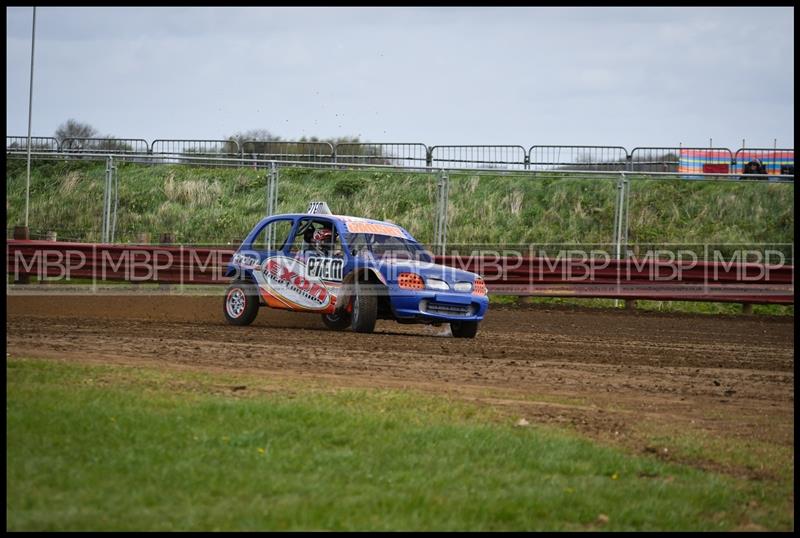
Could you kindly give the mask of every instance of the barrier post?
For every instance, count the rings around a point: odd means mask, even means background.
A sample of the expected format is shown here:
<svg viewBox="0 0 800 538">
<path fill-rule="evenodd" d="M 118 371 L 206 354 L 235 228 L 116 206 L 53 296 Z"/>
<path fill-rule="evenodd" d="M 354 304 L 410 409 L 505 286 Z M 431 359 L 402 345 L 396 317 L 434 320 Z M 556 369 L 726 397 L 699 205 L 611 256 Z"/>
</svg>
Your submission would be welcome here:
<svg viewBox="0 0 800 538">
<path fill-rule="evenodd" d="M 615 251 L 615 259 L 619 260 L 622 258 L 621 253 L 623 238 L 623 232 L 627 237 L 627 226 L 623 226 L 623 222 L 627 222 L 625 194 L 628 188 L 628 180 L 626 176 L 626 172 L 622 171 L 617 183 L 617 194 L 615 202 L 614 232 L 613 240 Z M 615 307 L 619 307 L 619 299 L 615 299 Z"/>
<path fill-rule="evenodd" d="M 278 171 L 275 161 L 271 161 L 269 171 L 267 175 L 267 186 L 266 215 L 271 216 L 277 214 L 277 193 Z M 274 245 L 273 226 L 269 226 L 268 233 L 267 244 L 271 246 Z"/>
<path fill-rule="evenodd" d="M 109 221 L 110 207 L 109 209 L 110 193 L 111 156 L 108 156 L 106 160 L 105 180 L 103 204 L 103 212 L 101 232 L 101 243 L 108 243 Z"/>
<path fill-rule="evenodd" d="M 15 226 L 13 233 L 13 239 L 18 240 L 30 240 L 30 233 L 29 228 L 26 224 L 26 226 Z M 20 274 L 15 276 L 14 284 L 30 284 L 30 275 L 26 274 Z"/>
<path fill-rule="evenodd" d="M 173 233 L 169 232 L 165 232 L 160 234 L 159 243 L 161 245 L 171 245 L 175 242 L 175 237 Z M 172 288 L 170 284 L 166 283 L 159 283 L 159 290 L 163 292 L 170 292 Z"/>
<path fill-rule="evenodd" d="M 437 189 L 437 198 L 436 225 L 434 241 L 440 255 L 446 255 L 446 236 L 447 216 L 448 194 L 448 185 L 449 179 L 447 173 L 441 169 Z"/>
</svg>

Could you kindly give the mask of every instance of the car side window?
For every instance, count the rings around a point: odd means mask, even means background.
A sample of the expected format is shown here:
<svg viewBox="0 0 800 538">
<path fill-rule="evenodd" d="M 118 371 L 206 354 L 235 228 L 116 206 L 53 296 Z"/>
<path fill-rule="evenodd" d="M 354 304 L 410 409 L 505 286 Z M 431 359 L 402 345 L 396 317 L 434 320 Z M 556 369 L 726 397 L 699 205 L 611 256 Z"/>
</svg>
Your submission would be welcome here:
<svg viewBox="0 0 800 538">
<path fill-rule="evenodd" d="M 294 256 L 299 254 L 332 257 L 343 257 L 344 253 L 342 248 L 341 239 L 333 223 L 329 221 L 316 218 L 305 218 L 300 220 L 299 224 L 290 244 L 289 253 Z"/>
<path fill-rule="evenodd" d="M 277 251 L 282 249 L 286 242 L 292 229 L 293 221 L 290 219 L 280 219 L 271 222 L 264 227 L 253 240 L 252 247 L 254 250 L 267 251 Z"/>
</svg>

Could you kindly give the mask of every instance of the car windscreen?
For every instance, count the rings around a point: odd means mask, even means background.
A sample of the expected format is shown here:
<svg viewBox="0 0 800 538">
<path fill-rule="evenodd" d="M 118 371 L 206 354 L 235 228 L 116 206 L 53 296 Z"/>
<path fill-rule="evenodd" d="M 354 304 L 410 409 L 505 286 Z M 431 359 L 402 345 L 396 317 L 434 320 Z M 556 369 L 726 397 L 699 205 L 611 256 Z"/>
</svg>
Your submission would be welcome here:
<svg viewBox="0 0 800 538">
<path fill-rule="evenodd" d="M 368 254 L 377 259 L 384 259 L 388 258 L 395 259 L 427 261 L 431 261 L 429 254 L 420 243 L 403 238 L 379 234 L 357 233 L 346 233 L 345 240 L 353 256 L 363 256 Z"/>
</svg>

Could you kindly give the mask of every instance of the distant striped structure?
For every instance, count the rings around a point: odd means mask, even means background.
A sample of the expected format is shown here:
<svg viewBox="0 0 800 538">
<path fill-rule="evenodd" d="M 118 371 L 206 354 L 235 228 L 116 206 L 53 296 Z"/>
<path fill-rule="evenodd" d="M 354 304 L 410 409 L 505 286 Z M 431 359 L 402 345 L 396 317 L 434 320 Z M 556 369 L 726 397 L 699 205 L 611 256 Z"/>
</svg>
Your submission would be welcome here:
<svg viewBox="0 0 800 538">
<path fill-rule="evenodd" d="M 686 179 L 701 179 L 703 176 L 685 175 L 688 174 L 697 174 L 708 173 L 727 174 L 731 173 L 730 168 L 731 168 L 732 156 L 729 150 L 725 149 L 680 149 L 678 171 Z"/>
<path fill-rule="evenodd" d="M 779 149 L 775 150 L 761 149 L 742 149 L 736 152 L 736 173 L 743 173 L 744 167 L 747 163 L 753 160 L 760 160 L 764 165 L 768 174 L 777 175 L 781 173 L 781 166 L 794 166 L 794 154 L 793 150 Z"/>
</svg>

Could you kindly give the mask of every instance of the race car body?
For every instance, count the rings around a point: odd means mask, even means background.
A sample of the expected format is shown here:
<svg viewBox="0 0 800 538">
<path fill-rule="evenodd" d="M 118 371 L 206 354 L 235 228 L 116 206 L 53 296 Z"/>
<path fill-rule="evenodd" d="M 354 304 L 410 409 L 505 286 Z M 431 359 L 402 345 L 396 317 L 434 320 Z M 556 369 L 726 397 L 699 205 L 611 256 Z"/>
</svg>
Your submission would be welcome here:
<svg viewBox="0 0 800 538">
<path fill-rule="evenodd" d="M 435 264 L 430 253 L 403 228 L 393 223 L 363 218 L 331 214 L 324 203 L 311 203 L 309 213 L 276 215 L 262 219 L 251 231 L 231 259 L 226 272 L 233 279 L 225 298 L 225 316 L 231 324 L 244 325 L 251 323 L 261 305 L 296 311 L 320 313 L 327 327 L 340 330 L 351 327 L 358 332 L 372 332 L 376 319 L 392 319 L 402 323 L 450 323 L 454 337 L 474 337 L 488 307 L 486 288 L 480 276 L 470 272 Z"/>
</svg>

